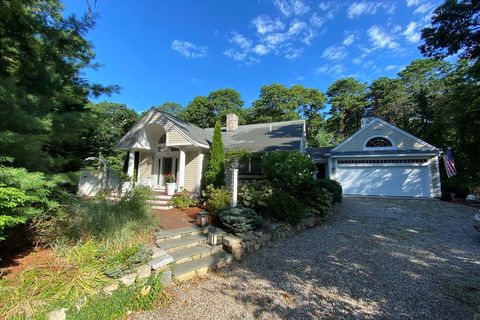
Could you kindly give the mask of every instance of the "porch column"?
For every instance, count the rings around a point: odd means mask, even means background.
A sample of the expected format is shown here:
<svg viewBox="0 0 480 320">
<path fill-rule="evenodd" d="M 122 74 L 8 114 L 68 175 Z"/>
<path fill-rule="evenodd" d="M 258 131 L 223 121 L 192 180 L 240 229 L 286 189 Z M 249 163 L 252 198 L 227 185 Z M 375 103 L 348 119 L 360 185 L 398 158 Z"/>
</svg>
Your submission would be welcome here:
<svg viewBox="0 0 480 320">
<path fill-rule="evenodd" d="M 129 153 L 128 165 L 127 174 L 129 177 L 133 179 L 134 173 L 135 154 L 135 152 L 134 150 L 130 150 Z"/>
<path fill-rule="evenodd" d="M 179 153 L 179 159 L 178 178 L 178 190 L 182 190 L 184 189 L 185 179 L 185 152 L 184 150 L 180 150 Z"/>
</svg>

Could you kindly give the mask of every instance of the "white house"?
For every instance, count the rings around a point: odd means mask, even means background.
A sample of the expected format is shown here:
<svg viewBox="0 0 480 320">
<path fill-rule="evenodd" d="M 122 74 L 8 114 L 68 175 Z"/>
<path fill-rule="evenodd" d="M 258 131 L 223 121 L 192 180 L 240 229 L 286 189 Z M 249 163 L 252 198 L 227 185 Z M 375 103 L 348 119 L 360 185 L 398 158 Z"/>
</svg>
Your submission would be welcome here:
<svg viewBox="0 0 480 320">
<path fill-rule="evenodd" d="M 266 152 L 276 150 L 285 150 L 306 152 L 316 161 L 319 172 L 317 177 L 334 179 L 340 182 L 345 194 L 358 195 L 378 195 L 420 197 L 440 197 L 440 182 L 438 158 L 441 150 L 380 119 L 368 115 L 363 118 L 361 129 L 336 147 L 330 148 L 306 148 L 305 122 L 301 120 L 245 125 L 238 125 L 238 117 L 234 114 L 229 114 L 221 135 L 226 149 L 242 149 L 254 152 Z M 129 159 L 128 174 L 136 179 L 138 183 L 162 190 L 164 183 L 164 175 L 169 174 L 175 175 L 179 189 L 184 189 L 196 193 L 200 192 L 210 144 L 212 139 L 213 128 L 203 129 L 152 107 L 142 118 L 119 142 L 118 147 L 129 150 Z M 240 178 L 261 177 L 260 160 L 254 158 L 240 169 Z"/>
</svg>

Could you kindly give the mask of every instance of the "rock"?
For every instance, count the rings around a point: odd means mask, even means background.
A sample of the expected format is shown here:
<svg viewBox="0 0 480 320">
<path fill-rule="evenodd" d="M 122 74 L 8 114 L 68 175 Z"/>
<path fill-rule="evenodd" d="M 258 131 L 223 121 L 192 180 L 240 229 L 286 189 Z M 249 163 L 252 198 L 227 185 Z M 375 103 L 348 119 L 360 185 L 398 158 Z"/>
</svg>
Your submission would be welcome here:
<svg viewBox="0 0 480 320">
<path fill-rule="evenodd" d="M 150 265 L 151 269 L 156 270 L 160 269 L 166 266 L 174 261 L 173 257 L 171 257 L 168 253 L 157 258 L 152 260 L 149 263 L 149 267 Z"/>
<path fill-rule="evenodd" d="M 59 309 L 49 312 L 47 315 L 48 320 L 65 320 L 66 318 L 66 309 L 64 308 L 60 308 L 62 309 Z"/>
<path fill-rule="evenodd" d="M 261 246 L 261 245 L 257 243 L 257 244 L 254 245 L 254 249 L 257 250 L 259 250 Z"/>
<path fill-rule="evenodd" d="M 162 278 L 161 282 L 163 287 L 166 287 L 170 285 L 172 281 L 172 272 L 171 270 L 167 270 L 162 273 Z"/>
<path fill-rule="evenodd" d="M 240 236 L 238 237 L 240 237 L 244 240 L 248 241 L 252 241 L 255 240 L 256 237 L 255 236 L 253 233 L 242 233 L 238 235 Z"/>
<path fill-rule="evenodd" d="M 136 273 L 131 273 L 124 276 L 119 279 L 121 282 L 127 286 L 128 286 L 134 283 L 137 275 Z"/>
<path fill-rule="evenodd" d="M 236 244 L 238 244 L 242 242 L 242 239 L 238 237 L 230 235 L 231 236 L 224 236 L 222 242 L 223 240 L 223 245 L 228 246 L 232 246 Z"/>
<path fill-rule="evenodd" d="M 119 288 L 119 287 L 118 283 L 114 283 L 109 285 L 108 285 L 103 288 L 105 289 L 103 289 L 105 293 L 110 294 L 111 294 Z"/>
<path fill-rule="evenodd" d="M 263 231 L 255 231 L 254 234 L 255 235 L 258 237 L 262 237 L 263 235 Z"/>
<path fill-rule="evenodd" d="M 136 270 L 137 277 L 140 279 L 142 279 L 150 277 L 151 273 L 151 266 L 149 265 L 144 265 L 137 267 Z"/>
<path fill-rule="evenodd" d="M 155 259 L 167 254 L 168 253 L 164 250 L 155 246 L 150 249 L 154 252 L 153 253 L 151 258 L 154 259 Z"/>
</svg>

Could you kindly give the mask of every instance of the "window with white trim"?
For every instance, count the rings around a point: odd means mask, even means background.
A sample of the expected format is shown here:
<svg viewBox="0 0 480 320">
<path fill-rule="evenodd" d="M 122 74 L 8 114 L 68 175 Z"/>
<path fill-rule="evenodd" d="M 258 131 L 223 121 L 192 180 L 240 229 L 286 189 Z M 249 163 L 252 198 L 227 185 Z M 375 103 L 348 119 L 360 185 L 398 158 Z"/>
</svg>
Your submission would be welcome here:
<svg viewBox="0 0 480 320">
<path fill-rule="evenodd" d="M 374 137 L 367 141 L 367 142 L 365 146 L 367 148 L 392 148 L 393 146 L 392 142 L 388 139 L 384 137 Z"/>
</svg>

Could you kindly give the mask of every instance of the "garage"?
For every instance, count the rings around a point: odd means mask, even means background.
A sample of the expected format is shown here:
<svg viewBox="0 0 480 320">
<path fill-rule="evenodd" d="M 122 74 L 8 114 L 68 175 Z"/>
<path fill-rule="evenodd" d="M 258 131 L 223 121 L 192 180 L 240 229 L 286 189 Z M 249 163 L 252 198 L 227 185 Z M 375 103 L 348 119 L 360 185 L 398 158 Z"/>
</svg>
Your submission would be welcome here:
<svg viewBox="0 0 480 320">
<path fill-rule="evenodd" d="M 337 161 L 336 179 L 342 186 L 344 194 L 355 195 L 371 195 L 394 196 L 419 197 L 432 197 L 432 179 L 427 159 L 417 159 L 362 159 L 340 160 Z"/>
</svg>

